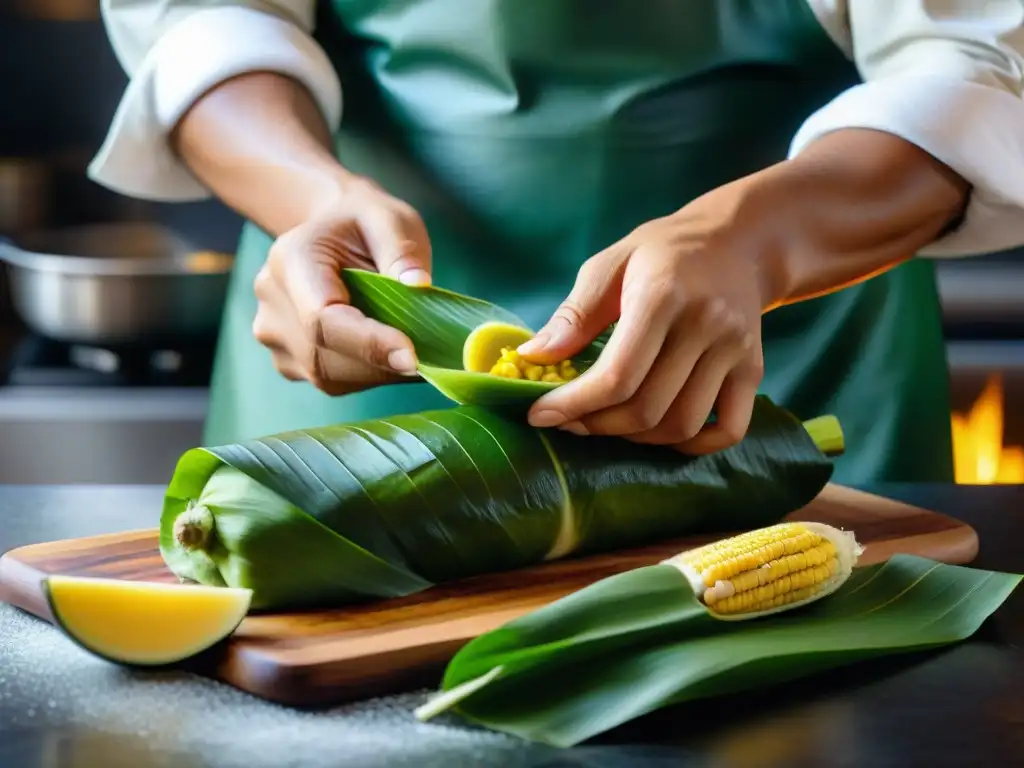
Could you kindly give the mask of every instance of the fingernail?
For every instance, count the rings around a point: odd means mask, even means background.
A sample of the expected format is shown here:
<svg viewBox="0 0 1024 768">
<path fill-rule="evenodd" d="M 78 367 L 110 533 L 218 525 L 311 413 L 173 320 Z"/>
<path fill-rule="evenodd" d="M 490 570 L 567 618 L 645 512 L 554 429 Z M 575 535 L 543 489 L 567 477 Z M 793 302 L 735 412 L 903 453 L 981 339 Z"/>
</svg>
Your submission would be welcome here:
<svg viewBox="0 0 1024 768">
<path fill-rule="evenodd" d="M 529 417 L 529 422 L 532 426 L 540 428 L 555 427 L 566 421 L 564 415 L 558 412 L 549 410 L 545 410 L 537 413 Z"/>
<path fill-rule="evenodd" d="M 542 331 L 531 339 L 525 342 L 517 348 L 517 352 L 524 355 L 539 352 L 546 346 L 550 338 L 550 333 L 546 331 Z"/>
<path fill-rule="evenodd" d="M 562 425 L 559 429 L 581 436 L 587 436 L 590 434 L 586 427 L 580 421 L 573 421 Z"/>
<path fill-rule="evenodd" d="M 429 273 L 422 269 L 418 268 L 404 270 L 399 276 L 399 281 L 406 285 L 415 286 L 429 286 L 431 283 L 431 277 Z"/>
<path fill-rule="evenodd" d="M 388 357 L 388 363 L 393 370 L 402 374 L 411 375 L 416 373 L 416 359 L 413 353 L 407 349 L 398 349 L 391 352 Z"/>
</svg>

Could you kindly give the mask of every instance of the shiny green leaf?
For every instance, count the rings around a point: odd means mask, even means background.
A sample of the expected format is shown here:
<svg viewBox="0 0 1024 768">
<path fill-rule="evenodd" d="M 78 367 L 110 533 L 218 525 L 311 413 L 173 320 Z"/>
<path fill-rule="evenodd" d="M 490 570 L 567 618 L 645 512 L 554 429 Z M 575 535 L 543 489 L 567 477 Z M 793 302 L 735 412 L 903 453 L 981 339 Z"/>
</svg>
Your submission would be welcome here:
<svg viewBox="0 0 1024 768">
<path fill-rule="evenodd" d="M 253 607 L 291 608 L 406 595 L 444 581 L 532 565 L 548 559 L 620 549 L 689 534 L 742 530 L 770 525 L 813 499 L 830 479 L 833 467 L 800 421 L 762 396 L 758 398 L 747 437 L 735 446 L 710 456 L 685 456 L 669 448 L 638 445 L 619 438 L 581 437 L 556 430 L 538 430 L 482 407 L 470 406 L 289 432 L 231 445 L 190 450 L 180 459 L 166 495 L 161 524 L 161 550 L 171 570 L 188 580 L 253 588 Z M 202 545 L 190 549 L 177 538 L 174 526 L 199 509 L 212 515 L 212 531 Z"/>
<path fill-rule="evenodd" d="M 910 555 L 896 555 L 884 564 L 859 568 L 835 594 L 799 609 L 751 621 L 727 622 L 713 618 L 696 598 L 679 570 L 665 564 L 642 568 L 607 578 L 471 641 L 452 659 L 444 676 L 443 693 L 418 711 L 423 720 L 452 707 L 467 719 L 490 728 L 557 746 L 571 746 L 665 706 L 763 687 L 880 656 L 931 648 L 963 640 L 973 634 L 1018 586 L 1022 576 L 949 565 Z"/>
<path fill-rule="evenodd" d="M 462 352 L 466 339 L 475 328 L 487 322 L 501 322 L 528 328 L 520 318 L 499 306 L 437 287 L 413 287 L 378 273 L 347 268 L 342 274 L 350 293 L 352 304 L 368 316 L 404 332 L 412 341 L 419 359 L 418 371 L 424 379 L 456 403 L 482 406 L 512 414 L 523 414 L 534 401 L 559 385 L 554 383 L 509 379 L 482 373 L 467 371 L 463 368 Z M 594 363 L 606 343 L 610 333 L 610 328 L 572 359 L 581 371 Z"/>
</svg>

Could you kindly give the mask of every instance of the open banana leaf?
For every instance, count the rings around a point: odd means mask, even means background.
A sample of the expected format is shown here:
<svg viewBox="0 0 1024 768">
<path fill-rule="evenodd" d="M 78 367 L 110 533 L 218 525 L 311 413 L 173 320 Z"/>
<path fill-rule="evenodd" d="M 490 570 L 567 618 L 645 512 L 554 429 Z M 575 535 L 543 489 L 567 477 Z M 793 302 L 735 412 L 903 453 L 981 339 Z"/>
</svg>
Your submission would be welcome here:
<svg viewBox="0 0 1024 768">
<path fill-rule="evenodd" d="M 572 746 L 640 716 L 669 705 L 763 687 L 875 657 L 937 647 L 969 638 L 1020 583 L 1022 576 L 943 564 L 911 555 L 895 555 L 886 563 L 857 569 L 839 591 L 809 606 L 745 623 L 716 620 L 695 597 L 684 576 L 669 564 L 652 566 L 609 577 L 469 642 L 452 660 L 444 674 L 443 692 L 416 712 L 422 720 L 451 709 L 479 725 L 559 747 Z"/>
<path fill-rule="evenodd" d="M 814 499 L 831 477 L 833 466 L 803 423 L 765 397 L 758 397 L 748 435 L 739 444 L 713 455 L 689 457 L 664 447 L 638 445 L 619 438 L 580 437 L 556 430 L 539 430 L 481 407 L 469 406 L 289 432 L 232 445 L 192 449 L 181 457 L 166 493 L 160 533 L 161 553 L 172 571 L 187 581 L 252 588 L 254 608 L 293 608 L 408 595 L 444 581 L 528 566 L 546 560 L 625 548 L 693 533 L 731 532 L 770 525 Z"/>
<path fill-rule="evenodd" d="M 520 318 L 505 309 L 485 301 L 436 287 L 412 287 L 379 273 L 347 268 L 342 274 L 351 297 L 351 303 L 366 315 L 401 331 L 413 342 L 418 358 L 418 371 L 423 378 L 455 403 L 477 405 L 509 414 L 523 414 L 535 400 L 556 387 L 557 383 L 504 378 L 464 369 L 463 349 L 467 339 L 474 330 L 485 323 L 503 323 L 532 331 Z M 613 330 L 612 325 L 572 359 L 577 368 L 583 372 L 595 362 Z"/>
</svg>

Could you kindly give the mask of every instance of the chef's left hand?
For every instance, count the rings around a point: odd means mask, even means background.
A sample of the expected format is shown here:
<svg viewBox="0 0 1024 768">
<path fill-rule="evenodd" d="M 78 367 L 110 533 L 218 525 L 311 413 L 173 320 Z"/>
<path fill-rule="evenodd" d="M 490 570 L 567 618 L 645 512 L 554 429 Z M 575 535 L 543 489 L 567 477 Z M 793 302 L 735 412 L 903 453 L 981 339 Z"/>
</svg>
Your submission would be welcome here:
<svg viewBox="0 0 1024 768">
<path fill-rule="evenodd" d="M 519 348 L 523 355 L 538 363 L 554 362 L 577 354 L 616 319 L 617 325 L 597 362 L 586 373 L 537 400 L 528 419 L 536 427 L 558 427 L 577 434 L 622 436 L 638 443 L 670 445 L 688 454 L 708 453 L 728 447 L 743 439 L 750 422 L 754 400 L 763 374 L 761 315 L 771 305 L 770 280 L 759 257 L 772 239 L 770 217 L 761 226 L 744 203 L 744 180 L 712 191 L 675 213 L 643 224 L 622 240 L 589 259 L 580 270 L 571 293 L 536 337 Z M 714 409 L 715 422 L 706 423 Z"/>
</svg>

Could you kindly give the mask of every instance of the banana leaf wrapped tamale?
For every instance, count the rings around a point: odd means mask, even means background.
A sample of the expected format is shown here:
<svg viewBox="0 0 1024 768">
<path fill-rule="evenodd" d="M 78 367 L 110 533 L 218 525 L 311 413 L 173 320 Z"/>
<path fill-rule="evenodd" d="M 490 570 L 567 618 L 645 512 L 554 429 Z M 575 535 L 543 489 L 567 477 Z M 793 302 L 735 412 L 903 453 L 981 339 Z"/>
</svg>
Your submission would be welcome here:
<svg viewBox="0 0 1024 768">
<path fill-rule="evenodd" d="M 522 567 L 552 559 L 614 550 L 693 533 L 744 530 L 771 524 L 811 501 L 831 478 L 832 464 L 803 423 L 762 396 L 757 402 L 748 436 L 734 447 L 709 456 L 685 456 L 669 448 L 638 445 L 619 438 L 580 437 L 555 430 L 540 430 L 475 405 L 291 432 L 226 446 L 192 449 L 182 457 L 167 492 L 161 523 L 160 549 L 172 572 L 202 584 L 251 587 L 255 608 L 291 608 L 406 595 L 448 580 Z"/>
</svg>

